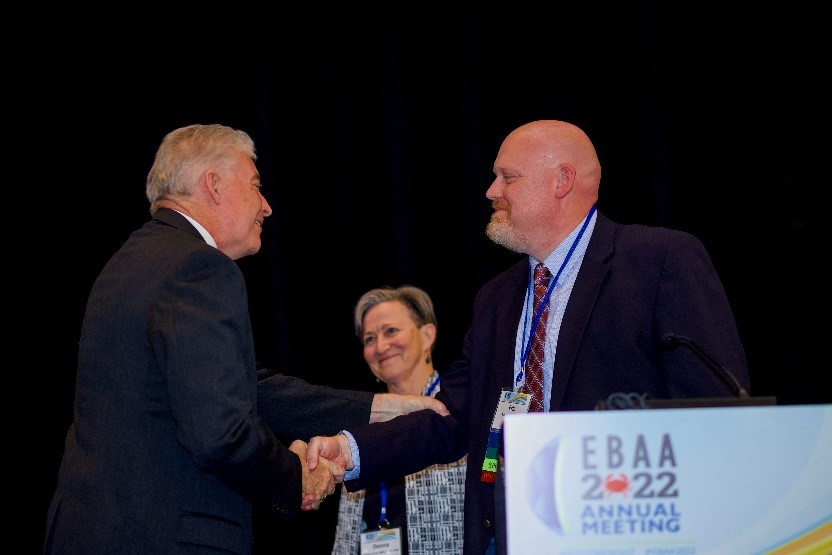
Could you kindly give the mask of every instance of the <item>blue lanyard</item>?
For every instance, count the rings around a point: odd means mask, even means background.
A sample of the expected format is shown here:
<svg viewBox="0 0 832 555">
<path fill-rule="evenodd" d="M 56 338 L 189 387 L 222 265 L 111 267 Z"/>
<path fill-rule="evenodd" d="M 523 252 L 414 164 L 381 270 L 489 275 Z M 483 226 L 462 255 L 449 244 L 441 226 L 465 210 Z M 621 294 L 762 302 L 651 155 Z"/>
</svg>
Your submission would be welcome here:
<svg viewBox="0 0 832 555">
<path fill-rule="evenodd" d="M 576 248 L 587 227 L 590 220 L 596 209 L 596 205 L 593 205 L 586 217 L 578 234 L 575 238 L 556 275 L 551 279 L 546 293 L 537 311 L 533 316 L 531 328 L 527 336 L 525 333 L 525 320 L 524 323 L 524 338 L 525 343 L 521 353 L 521 367 L 516 379 L 516 384 L 524 380 L 524 374 L 525 366 L 529 353 L 531 341 L 544 309 L 547 305 L 555 285 Z M 531 266 L 529 269 L 529 279 L 527 293 L 527 304 L 533 297 L 533 276 Z"/>
<path fill-rule="evenodd" d="M 389 529 L 390 525 L 389 521 L 387 519 L 387 502 L 388 490 L 386 482 L 382 481 L 380 484 L 380 498 L 381 506 L 378 527 L 379 525 L 379 529 Z"/>
</svg>

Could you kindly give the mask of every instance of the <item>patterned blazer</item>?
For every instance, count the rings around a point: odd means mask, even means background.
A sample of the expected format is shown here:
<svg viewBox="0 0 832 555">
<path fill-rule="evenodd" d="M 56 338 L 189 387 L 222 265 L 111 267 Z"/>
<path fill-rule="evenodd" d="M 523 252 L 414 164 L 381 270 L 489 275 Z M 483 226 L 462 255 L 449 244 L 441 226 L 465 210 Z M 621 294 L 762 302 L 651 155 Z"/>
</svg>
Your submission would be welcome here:
<svg viewBox="0 0 832 555">
<path fill-rule="evenodd" d="M 437 464 L 420 471 L 405 476 L 404 490 L 406 511 L 406 524 L 402 532 L 403 552 L 412 555 L 449 555 L 462 553 L 464 534 L 464 490 L 467 456 L 463 456 L 460 460 L 446 464 Z M 363 489 L 355 492 L 350 492 L 342 485 L 335 539 L 331 555 L 358 555 L 360 551 L 360 532 L 377 528 L 376 523 L 364 523 L 362 518 L 367 490 Z M 422 394 L 435 396 L 441 388 L 441 382 L 430 393 L 430 385 L 440 377 L 435 370 L 425 384 Z"/>
</svg>

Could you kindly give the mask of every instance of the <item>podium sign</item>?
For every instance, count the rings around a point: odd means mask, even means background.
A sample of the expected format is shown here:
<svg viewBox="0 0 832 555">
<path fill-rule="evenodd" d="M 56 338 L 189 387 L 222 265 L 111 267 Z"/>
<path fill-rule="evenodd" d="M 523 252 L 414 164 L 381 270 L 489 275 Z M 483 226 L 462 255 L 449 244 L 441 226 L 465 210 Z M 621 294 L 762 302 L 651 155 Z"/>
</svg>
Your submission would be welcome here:
<svg viewBox="0 0 832 555">
<path fill-rule="evenodd" d="M 785 554 L 818 555 L 832 553 L 832 405 L 781 406 L 566 412 L 506 414 L 504 432 L 507 546 L 509 555 L 689 555 Z"/>
</svg>

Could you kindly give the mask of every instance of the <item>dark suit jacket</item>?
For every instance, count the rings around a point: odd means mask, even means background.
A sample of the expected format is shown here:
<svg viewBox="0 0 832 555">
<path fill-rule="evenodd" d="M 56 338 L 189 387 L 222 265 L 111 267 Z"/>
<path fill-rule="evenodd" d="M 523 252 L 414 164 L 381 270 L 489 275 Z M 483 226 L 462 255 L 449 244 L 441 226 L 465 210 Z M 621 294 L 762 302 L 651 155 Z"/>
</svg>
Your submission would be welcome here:
<svg viewBox="0 0 832 555">
<path fill-rule="evenodd" d="M 252 548 L 252 502 L 264 506 L 280 517 L 291 517 L 301 508 L 301 461 L 281 443 L 257 413 L 257 372 L 245 281 L 237 263 L 207 243 L 184 217 L 172 210 L 162 209 L 145 226 L 134 232 L 104 267 L 91 289 L 80 335 L 73 424 L 68 431 L 55 494 L 48 510 L 45 549 L 49 553 L 144 553 L 215 552 L 249 553 Z M 293 383 L 279 378 L 260 385 L 264 389 Z M 367 422 L 368 405 L 360 413 Z"/>
<path fill-rule="evenodd" d="M 690 234 L 661 228 L 616 224 L 600 213 L 561 324 L 554 370 L 551 411 L 593 410 L 597 402 L 616 392 L 646 393 L 656 398 L 729 396 L 733 394 L 687 350 L 665 351 L 660 346 L 660 338 L 666 331 L 691 337 L 736 375 L 743 386 L 749 388 L 746 360 L 729 302 L 707 252 L 699 240 Z M 465 493 L 465 554 L 481 555 L 495 532 L 495 484 L 481 481 L 481 467 L 500 389 L 512 388 L 516 335 L 530 271 L 526 257 L 482 286 L 476 298 L 472 322 L 464 340 L 462 356 L 442 377 L 442 388 L 438 396 L 453 414 L 444 418 L 425 410 L 382 423 L 351 429 L 359 446 L 361 477 L 346 483 L 351 492 L 394 476 L 407 474 L 435 463 L 455 460 L 465 453 L 470 453 Z"/>
<path fill-rule="evenodd" d="M 261 369 L 258 373 L 258 412 L 276 435 L 285 440 L 300 439 L 307 441 L 312 437 L 334 435 L 343 429 L 368 423 L 370 415 L 374 393 L 365 391 L 347 390 L 312 384 L 301 379 L 276 372 L 270 369 Z"/>
</svg>

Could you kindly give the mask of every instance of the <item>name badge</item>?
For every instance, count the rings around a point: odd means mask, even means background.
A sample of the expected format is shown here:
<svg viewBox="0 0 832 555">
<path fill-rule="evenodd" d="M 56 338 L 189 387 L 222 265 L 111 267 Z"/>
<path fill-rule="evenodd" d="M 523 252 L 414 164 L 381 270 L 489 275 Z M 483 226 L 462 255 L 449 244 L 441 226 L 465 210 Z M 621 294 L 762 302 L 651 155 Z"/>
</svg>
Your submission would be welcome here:
<svg viewBox="0 0 832 555">
<path fill-rule="evenodd" d="M 388 529 L 380 529 L 361 533 L 360 538 L 360 551 L 361 555 L 400 555 L 402 552 L 402 545 L 401 528 L 397 527 Z"/>
<path fill-rule="evenodd" d="M 489 433 L 485 457 L 481 471 L 481 481 L 493 483 L 496 479 L 496 473 L 498 469 L 499 441 L 504 415 L 511 413 L 527 413 L 531 400 L 530 394 L 508 390 L 501 390 Z"/>
</svg>

